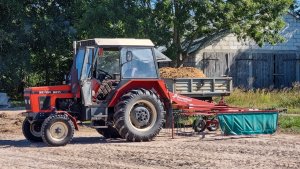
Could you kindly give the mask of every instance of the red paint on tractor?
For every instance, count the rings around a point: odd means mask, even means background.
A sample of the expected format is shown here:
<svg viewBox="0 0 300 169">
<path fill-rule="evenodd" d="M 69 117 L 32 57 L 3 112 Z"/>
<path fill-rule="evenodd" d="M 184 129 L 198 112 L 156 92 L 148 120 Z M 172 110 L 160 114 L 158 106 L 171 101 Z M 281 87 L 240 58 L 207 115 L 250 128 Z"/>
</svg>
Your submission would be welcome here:
<svg viewBox="0 0 300 169">
<path fill-rule="evenodd" d="M 135 80 L 131 80 L 125 84 L 115 92 L 115 94 L 111 100 L 109 104 L 109 107 L 114 107 L 117 103 L 123 94 L 130 91 L 131 90 L 142 88 L 149 90 L 155 90 L 159 96 L 163 99 L 165 99 L 163 98 L 169 99 L 169 93 L 163 80 L 149 79 L 133 79 Z"/>
<path fill-rule="evenodd" d="M 67 85 L 59 85 L 57 86 L 48 86 L 36 87 L 26 88 L 24 91 L 24 95 L 25 97 L 29 97 L 30 103 L 30 108 L 27 108 L 26 111 L 28 112 L 41 113 L 39 112 L 46 113 L 51 112 L 53 111 L 53 107 L 55 107 L 56 99 L 61 98 L 73 98 L 74 96 L 71 91 L 71 86 Z M 50 98 L 50 108 L 47 110 L 41 110 L 40 107 L 39 98 L 44 96 L 49 96 Z"/>
</svg>

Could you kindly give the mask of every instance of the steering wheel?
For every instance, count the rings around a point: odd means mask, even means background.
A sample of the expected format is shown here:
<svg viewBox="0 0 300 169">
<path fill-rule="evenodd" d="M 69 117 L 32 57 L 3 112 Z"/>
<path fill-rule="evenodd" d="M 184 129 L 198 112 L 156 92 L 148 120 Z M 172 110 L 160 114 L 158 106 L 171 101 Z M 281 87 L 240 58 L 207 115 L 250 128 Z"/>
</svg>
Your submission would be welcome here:
<svg viewBox="0 0 300 169">
<path fill-rule="evenodd" d="M 99 69 L 96 71 L 102 72 L 106 75 L 104 76 L 107 77 L 110 79 L 114 78 L 107 72 L 103 70 Z"/>
</svg>

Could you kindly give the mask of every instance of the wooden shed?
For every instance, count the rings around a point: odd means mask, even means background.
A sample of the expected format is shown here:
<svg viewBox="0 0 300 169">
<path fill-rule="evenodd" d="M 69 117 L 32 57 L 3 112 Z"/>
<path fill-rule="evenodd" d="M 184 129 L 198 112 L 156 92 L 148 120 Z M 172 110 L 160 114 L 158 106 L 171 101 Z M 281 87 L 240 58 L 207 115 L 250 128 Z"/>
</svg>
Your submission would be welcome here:
<svg viewBox="0 0 300 169">
<path fill-rule="evenodd" d="M 259 47 L 256 43 L 250 40 L 248 41 L 238 41 L 236 37 L 231 33 L 219 41 L 199 51 L 193 53 L 184 64 L 186 66 L 194 66 L 200 69 L 209 77 L 231 76 L 235 87 L 252 88 L 277 88 L 290 87 L 295 82 L 299 82 L 300 80 L 300 20 L 291 14 L 287 14 L 284 18 L 286 22 L 286 26 L 284 30 L 282 30 L 282 35 L 286 38 L 286 42 L 274 46 L 270 45 L 264 45 L 263 47 Z"/>
</svg>

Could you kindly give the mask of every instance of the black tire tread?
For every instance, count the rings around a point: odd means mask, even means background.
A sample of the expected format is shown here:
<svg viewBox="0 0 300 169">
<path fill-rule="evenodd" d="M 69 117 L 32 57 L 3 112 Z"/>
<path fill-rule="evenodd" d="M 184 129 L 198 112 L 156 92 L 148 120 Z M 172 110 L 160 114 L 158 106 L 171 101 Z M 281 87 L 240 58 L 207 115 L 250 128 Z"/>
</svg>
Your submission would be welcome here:
<svg viewBox="0 0 300 169">
<path fill-rule="evenodd" d="M 40 142 L 44 141 L 42 139 L 42 137 L 37 137 L 32 134 L 31 133 L 30 128 L 30 124 L 27 118 L 25 118 L 24 122 L 23 120 L 22 128 L 22 132 L 26 139 L 31 142 L 33 143 L 36 142 Z"/>
<path fill-rule="evenodd" d="M 52 115 L 45 119 L 45 120 L 42 125 L 41 134 L 44 144 L 45 143 L 49 146 L 63 146 L 69 143 L 72 139 L 74 134 L 74 130 L 75 128 L 73 122 L 71 120 L 67 115 L 63 114 L 55 114 L 53 115 Z M 52 121 L 53 120 L 57 119 L 61 119 L 66 120 L 71 127 L 71 137 L 66 143 L 57 145 L 58 144 L 53 143 L 52 144 L 50 140 L 46 137 L 46 131 L 45 127 L 47 127 Z"/>
<path fill-rule="evenodd" d="M 149 141 L 151 140 L 158 135 L 161 129 L 162 129 L 164 118 L 162 118 L 162 119 L 156 131 L 155 131 L 151 134 L 147 136 L 138 136 L 129 131 L 127 127 L 125 127 L 125 119 L 124 117 L 126 112 L 125 112 L 127 104 L 131 101 L 130 100 L 138 96 L 149 96 L 154 99 L 159 106 L 161 112 L 156 112 L 158 113 L 162 113 L 163 109 L 163 105 L 159 98 L 153 91 L 144 89 L 138 89 L 136 90 L 132 90 L 121 97 L 119 102 L 115 107 L 115 115 L 114 113 L 115 126 L 121 136 L 128 141 L 133 141 L 137 142 L 144 141 Z"/>
<path fill-rule="evenodd" d="M 193 128 L 195 132 L 202 132 L 206 129 L 206 125 L 205 120 L 204 121 L 201 117 L 200 119 L 196 119 L 193 123 Z M 203 123 L 202 126 L 202 127 L 201 129 L 198 125 L 201 123 Z"/>
</svg>

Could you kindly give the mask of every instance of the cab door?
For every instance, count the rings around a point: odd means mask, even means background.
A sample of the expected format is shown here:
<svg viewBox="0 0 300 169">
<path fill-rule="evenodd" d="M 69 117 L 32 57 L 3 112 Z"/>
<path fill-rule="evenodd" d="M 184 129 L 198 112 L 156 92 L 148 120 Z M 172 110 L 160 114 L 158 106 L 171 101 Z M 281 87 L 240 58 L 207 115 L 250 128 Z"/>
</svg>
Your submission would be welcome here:
<svg viewBox="0 0 300 169">
<path fill-rule="evenodd" d="M 83 62 L 82 69 L 80 75 L 80 79 L 82 98 L 82 104 L 83 102 L 85 106 L 89 106 L 92 105 L 92 86 L 91 82 L 92 70 L 94 54 L 94 47 L 86 47 Z"/>
</svg>

